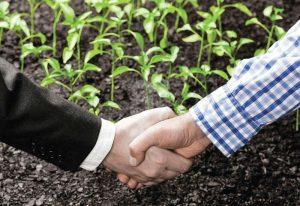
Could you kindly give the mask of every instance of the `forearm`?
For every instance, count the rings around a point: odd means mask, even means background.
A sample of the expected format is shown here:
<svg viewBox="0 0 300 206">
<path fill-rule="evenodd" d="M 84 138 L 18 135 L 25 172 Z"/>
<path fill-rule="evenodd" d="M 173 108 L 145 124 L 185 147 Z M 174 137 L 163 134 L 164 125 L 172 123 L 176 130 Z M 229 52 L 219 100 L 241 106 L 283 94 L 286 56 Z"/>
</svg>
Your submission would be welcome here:
<svg viewBox="0 0 300 206">
<path fill-rule="evenodd" d="M 62 168 L 68 170 L 77 170 L 81 164 L 91 151 L 97 141 L 101 125 L 101 120 L 77 106 L 52 93 L 45 89 L 41 88 L 33 83 L 11 65 L 2 59 L 0 59 L 0 132 L 1 141 L 41 158 Z"/>
<path fill-rule="evenodd" d="M 275 121 L 284 115 L 299 108 L 300 94 L 300 30 L 300 23 L 297 23 L 288 33 L 284 39 L 275 44 L 267 54 L 247 60 L 242 61 L 233 77 L 228 83 L 211 94 L 202 100 L 190 110 L 191 113 L 199 126 L 207 136 L 220 150 L 224 155 L 229 156 L 251 140 L 251 139 L 262 127 Z"/>
</svg>

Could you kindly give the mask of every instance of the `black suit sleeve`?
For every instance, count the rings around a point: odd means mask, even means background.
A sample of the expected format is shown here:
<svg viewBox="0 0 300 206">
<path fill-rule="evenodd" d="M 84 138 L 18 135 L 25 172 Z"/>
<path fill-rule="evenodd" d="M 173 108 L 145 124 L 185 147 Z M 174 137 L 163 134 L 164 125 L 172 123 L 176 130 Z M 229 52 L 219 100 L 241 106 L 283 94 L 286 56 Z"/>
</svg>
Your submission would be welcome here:
<svg viewBox="0 0 300 206">
<path fill-rule="evenodd" d="M 10 64 L 4 60 L 0 58 L 0 141 L 34 155 L 56 165 L 65 170 L 76 171 L 95 145 L 100 131 L 101 122 L 100 118 L 96 117 L 64 99 L 38 86 L 33 83 Z"/>
</svg>

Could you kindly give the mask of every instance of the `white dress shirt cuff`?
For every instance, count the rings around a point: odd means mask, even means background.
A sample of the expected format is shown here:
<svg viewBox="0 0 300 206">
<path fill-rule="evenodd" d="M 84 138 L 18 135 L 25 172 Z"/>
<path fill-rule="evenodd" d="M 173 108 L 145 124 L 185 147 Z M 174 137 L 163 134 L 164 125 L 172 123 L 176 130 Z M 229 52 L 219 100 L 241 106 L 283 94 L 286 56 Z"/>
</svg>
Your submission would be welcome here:
<svg viewBox="0 0 300 206">
<path fill-rule="evenodd" d="M 80 167 L 86 170 L 92 171 L 96 169 L 102 162 L 110 151 L 112 147 L 115 135 L 116 128 L 114 123 L 111 122 L 106 120 L 102 119 L 102 124 L 98 138 L 96 144 L 90 153 L 83 162 Z"/>
</svg>

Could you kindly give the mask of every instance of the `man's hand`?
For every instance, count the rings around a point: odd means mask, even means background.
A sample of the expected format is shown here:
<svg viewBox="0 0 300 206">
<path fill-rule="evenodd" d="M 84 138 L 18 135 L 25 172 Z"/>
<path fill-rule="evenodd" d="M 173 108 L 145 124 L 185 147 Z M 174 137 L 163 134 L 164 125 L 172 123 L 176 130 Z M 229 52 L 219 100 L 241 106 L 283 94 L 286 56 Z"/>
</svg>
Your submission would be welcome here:
<svg viewBox="0 0 300 206">
<path fill-rule="evenodd" d="M 144 159 L 145 153 L 150 147 L 155 146 L 162 148 L 174 150 L 179 154 L 187 158 L 190 158 L 204 151 L 211 142 L 205 135 L 197 125 L 191 114 L 189 113 L 183 115 L 166 120 L 159 123 L 150 128 L 136 138 L 130 145 L 130 151 L 131 157 L 130 162 L 132 166 L 136 166 L 140 164 Z"/>
<path fill-rule="evenodd" d="M 132 167 L 129 162 L 130 157 L 129 144 L 140 134 L 150 127 L 159 122 L 175 116 L 174 111 L 167 107 L 145 111 L 141 113 L 124 119 L 116 124 L 116 134 L 113 146 L 110 152 L 103 162 L 105 167 L 118 173 L 124 174 L 123 177 L 131 177 L 130 181 L 126 181 L 130 188 L 135 188 L 140 183 L 151 182 L 158 183 L 168 179 L 174 178 L 176 176 L 187 171 L 193 162 L 183 157 L 168 150 L 166 150 L 156 147 L 149 146 L 143 157 L 144 161 L 137 167 Z"/>
</svg>

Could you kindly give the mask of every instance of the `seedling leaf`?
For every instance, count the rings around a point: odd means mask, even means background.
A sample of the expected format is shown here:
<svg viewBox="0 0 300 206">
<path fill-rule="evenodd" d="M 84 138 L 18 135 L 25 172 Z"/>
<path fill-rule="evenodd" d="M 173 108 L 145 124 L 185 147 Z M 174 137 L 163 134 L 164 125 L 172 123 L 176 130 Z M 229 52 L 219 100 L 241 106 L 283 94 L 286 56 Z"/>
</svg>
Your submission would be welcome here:
<svg viewBox="0 0 300 206">
<path fill-rule="evenodd" d="M 116 103 L 112 101 L 105 101 L 107 102 L 103 103 L 103 107 L 109 107 L 119 110 L 121 110 L 120 106 Z"/>
</svg>

